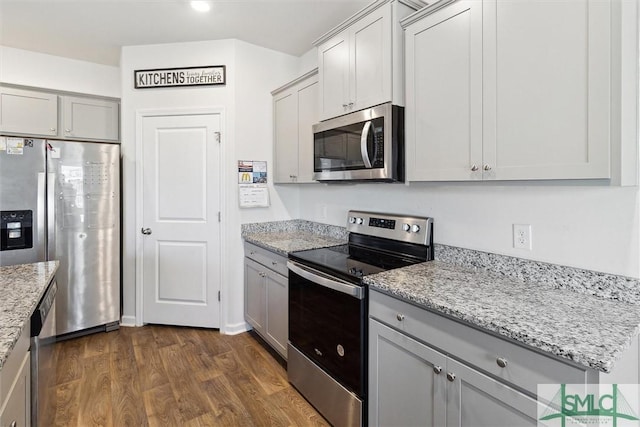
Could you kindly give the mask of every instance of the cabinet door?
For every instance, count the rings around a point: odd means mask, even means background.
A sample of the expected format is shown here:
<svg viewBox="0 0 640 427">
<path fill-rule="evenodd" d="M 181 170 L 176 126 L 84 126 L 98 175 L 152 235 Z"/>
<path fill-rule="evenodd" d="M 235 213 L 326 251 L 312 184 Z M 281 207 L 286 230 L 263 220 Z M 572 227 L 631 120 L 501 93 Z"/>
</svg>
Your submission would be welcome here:
<svg viewBox="0 0 640 427">
<path fill-rule="evenodd" d="M 391 1 L 355 23 L 350 29 L 350 47 L 349 54 L 350 78 L 349 97 L 350 111 L 356 111 L 392 100 L 392 81 L 391 10 L 392 4 Z"/>
<path fill-rule="evenodd" d="M 23 135 L 30 135 L 53 136 L 57 136 L 58 97 L 52 94 L 33 91 L 1 87 L 0 90 L 0 132 L 13 133 Z"/>
<path fill-rule="evenodd" d="M 481 1 L 457 1 L 441 9 L 406 28 L 405 36 L 406 78 L 406 100 L 407 176 L 409 181 L 464 180 L 481 179 L 482 149 L 482 19 Z"/>
<path fill-rule="evenodd" d="M 266 295 L 264 267 L 257 263 L 245 257 L 244 268 L 245 272 L 245 320 L 258 332 L 263 333 L 265 328 L 266 319 L 265 308 L 265 299 Z"/>
<path fill-rule="evenodd" d="M 446 381 L 445 376 L 446 357 L 440 353 L 413 339 L 370 318 L 369 326 L 369 425 L 374 426 L 443 426 L 445 422 Z"/>
<path fill-rule="evenodd" d="M 452 381 L 448 381 L 446 427 L 537 427 L 537 402 L 530 397 L 465 365 L 451 359 L 447 359 L 447 375 L 455 375 Z"/>
<path fill-rule="evenodd" d="M 21 365 L 15 381 L 10 391 L 4 406 L 0 415 L 0 426 L 9 426 L 26 427 L 31 425 L 31 410 L 30 387 L 30 354 L 28 351 Z"/>
<path fill-rule="evenodd" d="M 311 81 L 307 82 L 299 89 L 298 94 L 298 163 L 297 182 L 304 183 L 316 182 L 313 180 L 314 162 L 314 143 L 312 126 L 319 121 L 318 108 L 318 81 L 316 76 Z"/>
<path fill-rule="evenodd" d="M 284 183 L 295 182 L 295 178 L 298 174 L 298 110 L 297 91 L 293 89 L 280 95 L 274 99 L 274 112 L 275 120 L 274 124 L 275 146 L 275 183 Z"/>
<path fill-rule="evenodd" d="M 318 47 L 319 80 L 320 82 L 320 120 L 324 120 L 344 114 L 348 112 L 349 96 L 349 40 L 347 30 L 339 34 Z"/>
<path fill-rule="evenodd" d="M 267 300 L 266 303 L 266 335 L 273 347 L 286 358 L 287 354 L 288 328 L 288 279 L 276 273 L 269 271 L 266 277 Z"/>
<path fill-rule="evenodd" d="M 62 96 L 63 122 L 62 136 L 71 139 L 89 139 L 115 141 L 119 140 L 119 106 L 117 102 L 88 98 L 80 97 Z"/>
<path fill-rule="evenodd" d="M 492 169 L 485 174 L 485 179 L 531 179 L 606 178 L 610 176 L 610 147 L 609 126 L 610 122 L 611 2 L 599 0 L 555 1 L 533 0 L 519 0 L 505 1 L 487 0 L 483 2 L 484 30 L 484 162 Z"/>
</svg>

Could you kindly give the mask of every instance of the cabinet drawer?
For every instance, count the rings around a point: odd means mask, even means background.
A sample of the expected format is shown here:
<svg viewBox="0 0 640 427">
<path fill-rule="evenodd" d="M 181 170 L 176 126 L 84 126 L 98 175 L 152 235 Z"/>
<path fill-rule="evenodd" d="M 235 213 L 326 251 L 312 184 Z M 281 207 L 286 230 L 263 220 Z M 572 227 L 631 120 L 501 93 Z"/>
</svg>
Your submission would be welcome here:
<svg viewBox="0 0 640 427">
<path fill-rule="evenodd" d="M 288 269 L 286 265 L 287 258 L 253 244 L 245 242 L 245 256 L 284 276 L 288 278 Z"/>
<path fill-rule="evenodd" d="M 538 384 L 559 383 L 583 383 L 587 382 L 590 369 L 551 356 L 547 356 L 514 341 L 499 337 L 427 310 L 372 290 L 370 294 L 370 316 L 412 336 L 452 357 L 471 365 L 501 380 L 512 384 L 535 395 Z"/>
</svg>

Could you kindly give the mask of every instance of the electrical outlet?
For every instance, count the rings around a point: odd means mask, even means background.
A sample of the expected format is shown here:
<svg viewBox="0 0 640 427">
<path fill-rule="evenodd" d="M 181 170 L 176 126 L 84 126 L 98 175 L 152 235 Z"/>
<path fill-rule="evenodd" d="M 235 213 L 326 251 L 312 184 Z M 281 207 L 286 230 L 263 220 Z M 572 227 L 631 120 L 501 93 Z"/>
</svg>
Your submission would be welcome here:
<svg viewBox="0 0 640 427">
<path fill-rule="evenodd" d="M 513 248 L 519 249 L 532 250 L 532 238 L 531 225 L 527 224 L 513 224 Z"/>
<path fill-rule="evenodd" d="M 320 220 L 326 220 L 327 218 L 327 205 L 323 204 L 319 206 L 318 207 L 318 215 Z"/>
</svg>

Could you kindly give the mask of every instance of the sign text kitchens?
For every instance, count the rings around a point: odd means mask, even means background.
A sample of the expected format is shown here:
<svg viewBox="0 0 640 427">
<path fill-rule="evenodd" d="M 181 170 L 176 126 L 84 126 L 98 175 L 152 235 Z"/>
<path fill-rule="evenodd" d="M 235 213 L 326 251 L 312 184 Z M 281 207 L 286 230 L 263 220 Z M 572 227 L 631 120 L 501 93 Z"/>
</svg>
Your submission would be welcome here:
<svg viewBox="0 0 640 427">
<path fill-rule="evenodd" d="M 167 87 L 188 86 L 226 85 L 226 68 L 223 64 L 217 66 L 206 66 L 179 68 L 156 69 L 144 70 L 134 70 L 135 89 Z"/>
</svg>

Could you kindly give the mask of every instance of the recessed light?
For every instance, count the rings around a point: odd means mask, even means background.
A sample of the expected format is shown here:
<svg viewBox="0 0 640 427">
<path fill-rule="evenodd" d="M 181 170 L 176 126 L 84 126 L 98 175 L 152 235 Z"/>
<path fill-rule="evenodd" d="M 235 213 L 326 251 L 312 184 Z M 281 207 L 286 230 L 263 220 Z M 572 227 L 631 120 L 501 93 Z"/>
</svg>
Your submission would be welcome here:
<svg viewBox="0 0 640 427">
<path fill-rule="evenodd" d="M 210 3 L 206 1 L 196 0 L 192 0 L 190 4 L 193 9 L 199 12 L 208 12 L 211 8 Z"/>
</svg>

